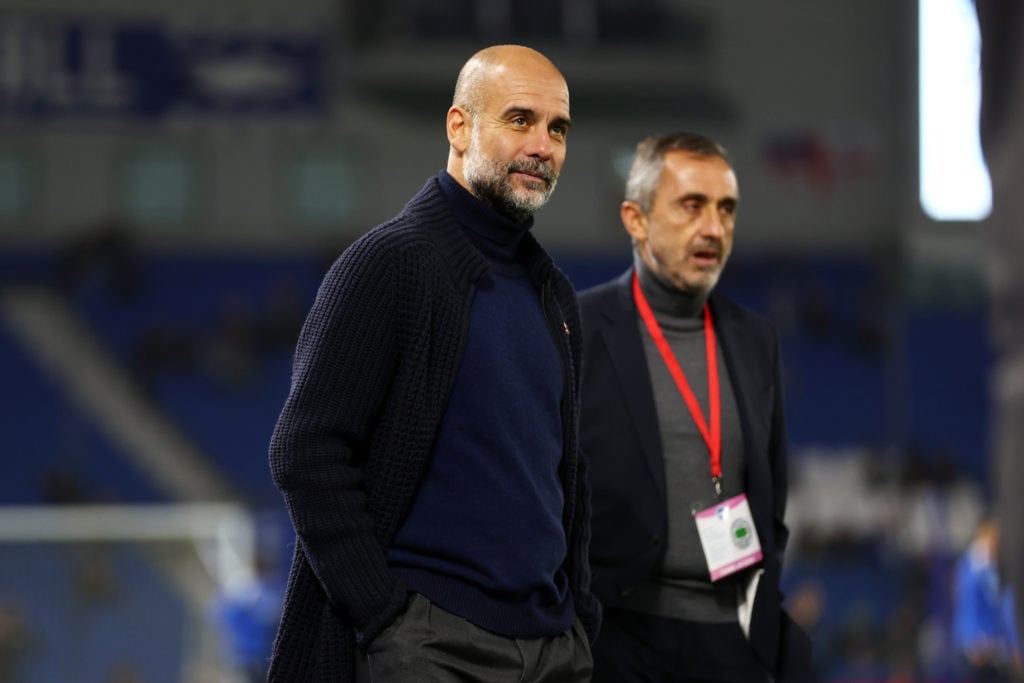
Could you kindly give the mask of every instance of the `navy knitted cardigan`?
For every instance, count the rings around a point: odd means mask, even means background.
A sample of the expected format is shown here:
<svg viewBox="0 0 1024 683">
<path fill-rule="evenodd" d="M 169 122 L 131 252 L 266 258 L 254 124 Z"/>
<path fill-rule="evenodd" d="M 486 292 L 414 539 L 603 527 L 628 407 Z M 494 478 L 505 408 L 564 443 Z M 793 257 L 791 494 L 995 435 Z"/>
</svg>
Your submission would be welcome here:
<svg viewBox="0 0 1024 683">
<path fill-rule="evenodd" d="M 270 441 L 270 462 L 273 479 L 283 494 L 297 537 L 283 612 L 271 661 L 270 682 L 348 682 L 354 678 L 354 646 L 367 644 L 405 608 L 407 587 L 390 572 L 384 552 L 408 513 L 427 467 L 459 365 L 467 332 L 474 284 L 489 266 L 457 222 L 434 177 L 393 219 L 369 231 L 345 250 L 326 275 L 300 335 L 294 360 L 291 389 Z M 581 353 L 579 310 L 572 286 L 529 232 L 520 246 L 531 278 L 541 293 L 543 307 L 556 336 L 567 379 L 563 408 L 564 454 L 560 470 L 565 498 L 563 521 L 568 549 L 565 566 L 578 616 L 592 642 L 600 624 L 600 606 L 591 593 L 588 559 L 590 513 L 589 486 L 578 446 L 578 400 Z"/>
</svg>

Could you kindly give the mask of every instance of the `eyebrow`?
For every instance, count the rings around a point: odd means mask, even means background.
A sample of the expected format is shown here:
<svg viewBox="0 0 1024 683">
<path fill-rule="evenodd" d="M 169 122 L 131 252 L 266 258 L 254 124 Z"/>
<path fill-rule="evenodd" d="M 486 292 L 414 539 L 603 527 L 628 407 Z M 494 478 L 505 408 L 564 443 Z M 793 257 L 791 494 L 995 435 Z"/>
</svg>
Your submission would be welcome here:
<svg viewBox="0 0 1024 683">
<path fill-rule="evenodd" d="M 681 203 L 692 200 L 697 200 L 703 203 L 710 203 L 710 199 L 706 194 L 694 192 L 692 193 L 688 193 L 678 198 L 677 201 Z M 716 203 L 719 205 L 725 205 L 738 206 L 739 198 L 732 196 L 728 196 L 721 199 Z"/>
<path fill-rule="evenodd" d="M 690 192 L 677 198 L 676 202 L 680 204 L 695 200 L 703 204 L 709 203 L 710 199 L 706 194 L 695 192 Z"/>
</svg>

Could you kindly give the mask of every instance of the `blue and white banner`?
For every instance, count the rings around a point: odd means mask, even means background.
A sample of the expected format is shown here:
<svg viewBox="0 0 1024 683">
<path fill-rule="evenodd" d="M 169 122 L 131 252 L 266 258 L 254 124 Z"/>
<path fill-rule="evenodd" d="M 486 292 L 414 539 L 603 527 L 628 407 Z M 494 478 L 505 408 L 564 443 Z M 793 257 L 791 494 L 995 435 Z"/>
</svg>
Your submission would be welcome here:
<svg viewBox="0 0 1024 683">
<path fill-rule="evenodd" d="M 81 118 L 157 119 L 178 114 L 193 116 L 306 116 L 324 114 L 327 107 L 327 35 L 310 34 L 174 29 L 159 23 L 0 14 L 0 120 L 23 119 L 48 121 Z"/>
</svg>

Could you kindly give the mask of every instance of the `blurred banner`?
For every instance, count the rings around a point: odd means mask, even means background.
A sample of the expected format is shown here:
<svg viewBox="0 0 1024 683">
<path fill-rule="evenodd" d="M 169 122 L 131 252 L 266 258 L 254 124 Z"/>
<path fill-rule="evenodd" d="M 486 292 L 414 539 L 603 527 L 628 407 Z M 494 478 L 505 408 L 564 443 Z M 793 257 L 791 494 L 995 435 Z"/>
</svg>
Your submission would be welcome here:
<svg viewBox="0 0 1024 683">
<path fill-rule="evenodd" d="M 314 116 L 326 113 L 326 74 L 327 36 L 317 33 L 207 30 L 199 27 L 186 28 L 130 19 L 105 18 L 101 20 L 72 17 L 0 15 L 0 121 L 36 121 L 55 122 L 97 118 L 155 120 L 170 116 Z"/>
</svg>

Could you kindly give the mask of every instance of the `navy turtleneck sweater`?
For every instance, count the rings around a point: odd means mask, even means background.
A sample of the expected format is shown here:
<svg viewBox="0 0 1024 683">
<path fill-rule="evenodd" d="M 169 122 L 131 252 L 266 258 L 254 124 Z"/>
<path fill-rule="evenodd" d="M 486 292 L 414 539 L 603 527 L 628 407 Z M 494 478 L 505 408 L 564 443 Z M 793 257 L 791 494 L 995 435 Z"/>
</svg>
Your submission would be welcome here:
<svg viewBox="0 0 1024 683">
<path fill-rule="evenodd" d="M 558 471 L 563 451 L 561 413 L 564 373 L 539 297 L 519 256 L 519 240 L 532 226 L 532 219 L 518 224 L 489 208 L 442 170 L 440 186 L 468 237 L 489 261 L 490 268 L 477 283 L 470 311 L 469 329 L 460 369 L 438 434 L 432 463 L 409 515 L 388 552 L 389 563 L 414 591 L 482 628 L 509 637 L 531 638 L 556 634 L 572 626 L 575 611 L 563 565 L 567 551 L 562 518 L 564 499 Z"/>
</svg>

